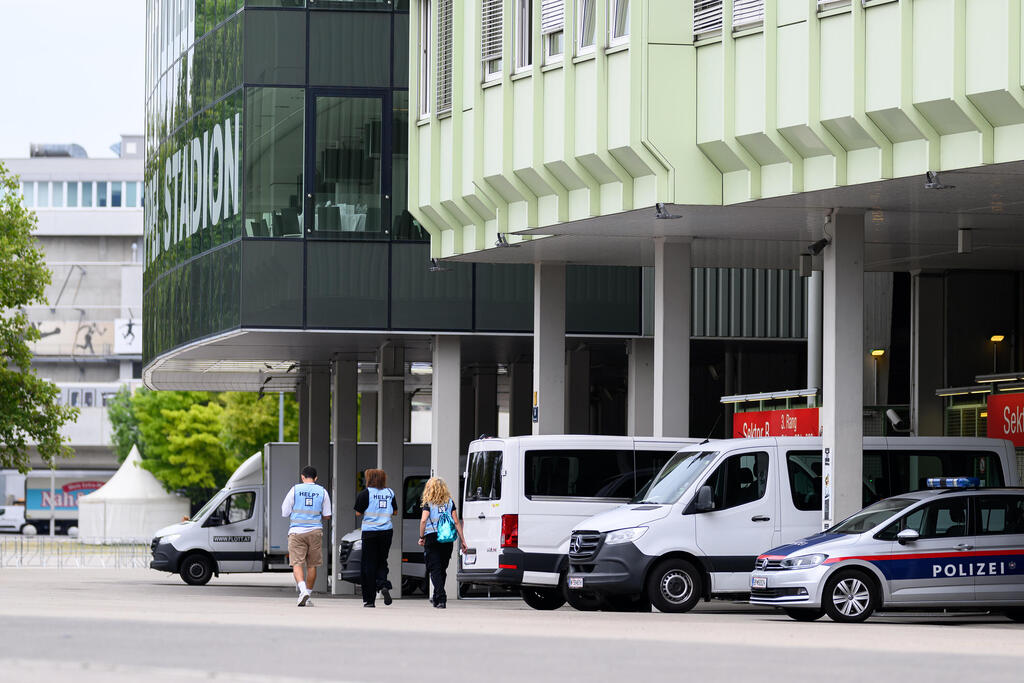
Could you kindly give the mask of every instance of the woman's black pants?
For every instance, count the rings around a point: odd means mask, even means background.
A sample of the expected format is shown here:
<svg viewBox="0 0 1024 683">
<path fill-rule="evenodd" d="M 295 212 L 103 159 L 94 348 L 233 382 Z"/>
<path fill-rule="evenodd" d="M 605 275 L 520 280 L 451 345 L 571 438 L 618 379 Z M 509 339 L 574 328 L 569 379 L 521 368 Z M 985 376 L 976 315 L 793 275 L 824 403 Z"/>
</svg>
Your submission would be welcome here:
<svg viewBox="0 0 1024 683">
<path fill-rule="evenodd" d="M 392 543 L 393 529 L 377 531 L 362 531 L 361 572 L 361 587 L 363 602 L 374 603 L 376 593 L 383 588 L 391 589 L 392 585 L 388 578 L 388 554 Z"/>
<path fill-rule="evenodd" d="M 433 533 L 424 535 L 425 567 L 434 589 L 433 594 L 434 602 L 446 602 L 445 581 L 453 550 L 454 542 L 441 543 L 437 541 L 437 534 Z"/>
</svg>

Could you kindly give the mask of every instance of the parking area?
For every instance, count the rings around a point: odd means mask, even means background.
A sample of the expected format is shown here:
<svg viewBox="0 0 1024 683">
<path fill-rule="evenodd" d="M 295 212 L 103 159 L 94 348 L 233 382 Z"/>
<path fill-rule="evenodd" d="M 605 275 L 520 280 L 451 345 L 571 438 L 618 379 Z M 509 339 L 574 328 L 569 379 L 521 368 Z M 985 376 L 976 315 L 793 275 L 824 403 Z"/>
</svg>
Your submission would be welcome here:
<svg viewBox="0 0 1024 683">
<path fill-rule="evenodd" d="M 364 611 L 356 597 L 316 597 L 314 609 L 296 609 L 289 575 L 226 575 L 203 587 L 187 587 L 178 577 L 147 570 L 101 570 L 5 569 L 0 578 L 0 681 L 55 675 L 73 677 L 78 681 L 179 680 L 299 680 L 398 681 L 649 680 L 667 675 L 711 681 L 817 674 L 836 681 L 861 681 L 868 675 L 879 681 L 1019 681 L 1024 652 L 1020 645 L 1023 627 L 1000 616 L 883 615 L 865 624 L 797 623 L 771 609 L 724 602 L 703 603 L 690 614 L 581 613 L 570 608 L 538 613 L 518 601 L 451 601 L 446 612 L 435 611 L 423 600 L 398 600 L 390 607 Z"/>
</svg>

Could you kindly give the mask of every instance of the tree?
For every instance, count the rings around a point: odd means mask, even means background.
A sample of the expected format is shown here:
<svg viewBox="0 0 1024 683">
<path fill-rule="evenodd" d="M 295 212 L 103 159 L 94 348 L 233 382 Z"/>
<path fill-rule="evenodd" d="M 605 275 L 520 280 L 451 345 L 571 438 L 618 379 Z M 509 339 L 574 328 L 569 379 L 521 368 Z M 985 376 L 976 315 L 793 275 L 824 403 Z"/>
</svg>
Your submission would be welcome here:
<svg viewBox="0 0 1024 683">
<path fill-rule="evenodd" d="M 46 268 L 43 255 L 32 235 L 36 222 L 35 214 L 23 206 L 18 180 L 0 162 L 0 355 L 4 360 L 0 365 L 0 467 L 17 469 L 23 473 L 29 470 L 28 445 L 34 442 L 39 455 L 45 465 L 51 466 L 56 458 L 69 457 L 73 454 L 59 430 L 63 424 L 78 417 L 78 408 L 57 405 L 58 390 L 54 384 L 39 377 L 31 365 L 32 354 L 28 344 L 39 339 L 40 333 L 29 321 L 23 306 L 46 303 L 45 288 L 50 282 L 51 272 Z"/>
<path fill-rule="evenodd" d="M 258 401 L 256 394 L 231 392 L 221 393 L 178 391 L 153 391 L 143 388 L 132 394 L 126 389 L 120 391 L 109 405 L 108 414 L 112 425 L 113 439 L 119 459 L 126 457 L 133 444 L 138 445 L 145 468 L 153 473 L 167 490 L 184 492 L 195 504 L 205 503 L 211 493 L 222 486 L 241 462 L 268 442 L 278 439 L 277 401 L 268 397 Z M 294 397 L 289 395 L 286 399 L 285 422 L 285 440 L 297 441 L 298 407 Z"/>
<path fill-rule="evenodd" d="M 260 399 L 256 393 L 228 392 L 221 395 L 225 410 L 222 416 L 221 436 L 225 447 L 232 454 L 245 457 L 262 450 L 264 443 L 278 441 L 278 414 L 279 406 L 277 396 L 270 394 Z M 284 441 L 298 441 L 298 404 L 293 394 L 285 394 L 284 426 Z"/>
<path fill-rule="evenodd" d="M 132 391 L 126 386 L 122 386 L 115 395 L 108 403 L 108 417 L 112 426 L 112 439 L 116 456 L 119 463 L 123 462 L 130 452 L 133 445 L 140 445 L 140 453 L 142 443 L 137 421 L 134 417 L 132 403 Z"/>
</svg>

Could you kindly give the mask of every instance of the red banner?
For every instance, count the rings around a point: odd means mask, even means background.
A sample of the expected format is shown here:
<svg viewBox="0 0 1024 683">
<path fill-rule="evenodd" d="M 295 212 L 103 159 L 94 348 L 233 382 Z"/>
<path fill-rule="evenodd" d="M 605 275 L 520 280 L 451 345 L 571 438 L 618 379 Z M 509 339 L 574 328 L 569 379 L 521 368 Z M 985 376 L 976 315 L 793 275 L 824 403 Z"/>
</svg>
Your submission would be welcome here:
<svg viewBox="0 0 1024 683">
<path fill-rule="evenodd" d="M 987 400 L 987 436 L 991 438 L 1010 440 L 1017 447 L 1024 447 L 1024 394 L 991 394 Z"/>
<path fill-rule="evenodd" d="M 819 408 L 799 408 L 764 411 L 734 413 L 733 438 L 741 438 L 791 436 L 819 436 Z"/>
</svg>

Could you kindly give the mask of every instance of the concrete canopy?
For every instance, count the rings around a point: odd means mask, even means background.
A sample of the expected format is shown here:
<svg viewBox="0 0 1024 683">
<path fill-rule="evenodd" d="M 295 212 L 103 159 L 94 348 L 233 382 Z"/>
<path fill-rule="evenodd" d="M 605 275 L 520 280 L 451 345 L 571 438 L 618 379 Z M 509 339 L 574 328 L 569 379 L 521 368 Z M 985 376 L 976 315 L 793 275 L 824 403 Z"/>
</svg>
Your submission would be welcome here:
<svg viewBox="0 0 1024 683">
<path fill-rule="evenodd" d="M 495 248 L 454 257 L 447 260 L 504 263 L 555 261 L 615 265 L 654 265 L 653 237 L 662 236 L 693 240 L 693 267 L 735 267 L 798 268 L 798 257 L 810 244 L 826 235 L 825 218 L 833 207 L 865 211 L 865 270 L 883 272 L 968 269 L 1024 269 L 1024 170 L 1024 163 L 1016 162 L 941 173 L 939 178 L 949 189 L 925 189 L 926 176 L 919 175 L 722 206 L 665 205 L 666 212 L 679 218 L 657 219 L 655 207 L 546 226 L 519 233 L 545 237 L 512 243 L 514 248 Z M 958 229 L 971 229 L 972 252 L 958 253 Z M 815 258 L 815 269 L 821 269 L 821 256 Z"/>
</svg>

